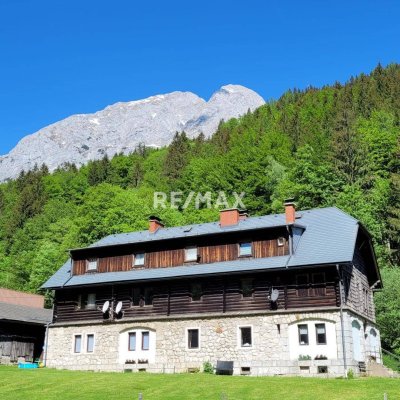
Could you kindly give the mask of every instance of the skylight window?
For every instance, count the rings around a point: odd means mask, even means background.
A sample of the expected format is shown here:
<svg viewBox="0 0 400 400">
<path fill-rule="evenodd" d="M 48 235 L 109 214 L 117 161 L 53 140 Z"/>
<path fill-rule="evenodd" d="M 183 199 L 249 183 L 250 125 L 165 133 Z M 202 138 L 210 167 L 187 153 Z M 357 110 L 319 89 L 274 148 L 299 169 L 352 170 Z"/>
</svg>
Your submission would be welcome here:
<svg viewBox="0 0 400 400">
<path fill-rule="evenodd" d="M 144 266 L 145 262 L 145 253 L 138 253 L 134 255 L 134 266 Z"/>
<path fill-rule="evenodd" d="M 98 260 L 93 258 L 94 259 L 89 259 L 87 262 L 87 271 L 96 271 L 97 269 Z"/>
<path fill-rule="evenodd" d="M 196 246 L 193 246 L 185 248 L 185 262 L 193 261 L 197 261 L 198 254 L 197 252 L 197 248 Z"/>
<path fill-rule="evenodd" d="M 252 254 L 252 243 L 248 242 L 244 243 L 240 243 L 239 246 L 239 255 L 240 257 L 247 256 L 251 256 Z"/>
</svg>

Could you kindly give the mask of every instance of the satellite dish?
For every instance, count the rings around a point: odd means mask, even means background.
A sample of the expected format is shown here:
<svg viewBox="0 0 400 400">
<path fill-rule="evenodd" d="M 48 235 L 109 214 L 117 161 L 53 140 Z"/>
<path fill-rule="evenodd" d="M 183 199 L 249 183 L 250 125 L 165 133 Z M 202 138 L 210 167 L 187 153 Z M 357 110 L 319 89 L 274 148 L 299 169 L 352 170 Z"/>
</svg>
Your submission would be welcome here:
<svg viewBox="0 0 400 400">
<path fill-rule="evenodd" d="M 102 310 L 103 314 L 106 313 L 110 306 L 110 302 L 108 301 L 106 301 L 103 305 Z"/>
<path fill-rule="evenodd" d="M 123 305 L 121 301 L 119 302 L 118 303 L 115 310 L 116 314 L 119 314 L 121 312 L 122 306 Z"/>
<path fill-rule="evenodd" d="M 271 293 L 271 294 L 270 298 L 272 302 L 276 302 L 279 296 L 279 290 L 275 289 L 273 289 Z"/>
</svg>

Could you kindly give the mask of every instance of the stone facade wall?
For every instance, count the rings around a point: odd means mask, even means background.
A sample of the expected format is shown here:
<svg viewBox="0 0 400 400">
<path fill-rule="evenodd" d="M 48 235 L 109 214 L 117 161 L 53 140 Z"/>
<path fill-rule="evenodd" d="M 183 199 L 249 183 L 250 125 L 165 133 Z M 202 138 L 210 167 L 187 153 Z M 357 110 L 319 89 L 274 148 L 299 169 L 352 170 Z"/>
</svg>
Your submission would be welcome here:
<svg viewBox="0 0 400 400">
<path fill-rule="evenodd" d="M 300 374 L 317 374 L 318 365 L 328 366 L 328 374 L 332 376 L 344 375 L 343 362 L 342 340 L 339 311 L 331 311 L 292 313 L 280 313 L 266 315 L 238 316 L 227 316 L 216 318 L 200 318 L 159 320 L 146 322 L 120 321 L 113 323 L 105 323 L 69 326 L 51 326 L 49 332 L 47 366 L 58 368 L 103 371 L 122 371 L 126 369 L 136 370 L 143 369 L 152 372 L 185 372 L 191 368 L 202 368 L 204 362 L 208 361 L 215 365 L 217 360 L 234 361 L 234 374 L 240 374 L 243 367 L 250 367 L 251 375 Z M 327 360 L 314 360 L 302 362 L 290 355 L 289 326 L 302 321 L 319 322 L 329 321 L 335 324 L 335 338 L 328 338 L 328 341 L 336 340 L 337 356 Z M 142 364 L 125 364 L 121 349 L 128 349 L 122 341 L 127 340 L 128 331 L 150 330 L 155 336 L 155 353 L 153 362 Z M 187 328 L 200 330 L 200 349 L 187 349 Z M 239 327 L 252 327 L 252 347 L 241 347 Z M 74 353 L 74 338 L 77 334 L 82 335 L 83 348 L 81 354 Z M 90 353 L 86 352 L 86 337 L 89 333 L 95 336 L 94 352 Z M 351 315 L 347 312 L 345 322 L 346 340 L 351 343 Z M 348 359 L 351 360 L 351 344 L 346 351 Z M 131 354 L 126 359 L 136 358 Z M 305 367 L 300 372 L 300 366 Z"/>
</svg>

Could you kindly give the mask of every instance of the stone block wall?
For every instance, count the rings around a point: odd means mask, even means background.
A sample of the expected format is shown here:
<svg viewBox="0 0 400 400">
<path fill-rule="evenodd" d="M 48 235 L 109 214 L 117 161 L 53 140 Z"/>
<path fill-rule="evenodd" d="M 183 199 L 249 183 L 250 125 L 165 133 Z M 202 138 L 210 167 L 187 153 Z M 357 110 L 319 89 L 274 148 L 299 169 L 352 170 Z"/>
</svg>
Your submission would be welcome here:
<svg viewBox="0 0 400 400">
<path fill-rule="evenodd" d="M 160 320 L 141 322 L 123 320 L 112 323 L 92 323 L 69 326 L 52 326 L 49 330 L 47 361 L 48 367 L 78 370 L 111 371 L 122 371 L 126 369 L 134 371 L 141 369 L 152 372 L 185 372 L 191 368 L 202 368 L 204 362 L 208 361 L 215 365 L 217 360 L 234 361 L 234 374 L 240 374 L 243 367 L 250 367 L 251 375 L 281 375 L 317 374 L 318 367 L 321 363 L 328 366 L 328 376 L 344 375 L 342 343 L 339 312 L 335 311 L 269 314 L 248 316 L 243 315 Z M 335 322 L 337 357 L 325 361 L 310 360 L 308 372 L 300 371 L 300 361 L 290 357 L 289 326 L 298 322 L 315 320 Z M 154 361 L 146 364 L 125 364 L 123 355 L 121 358 L 121 340 L 126 340 L 129 331 L 149 329 L 155 334 L 155 350 Z M 199 349 L 187 349 L 187 328 L 199 329 L 200 345 Z M 241 347 L 239 327 L 252 327 L 252 347 Z M 82 352 L 78 354 L 74 352 L 74 335 L 82 335 Z M 94 335 L 94 351 L 89 354 L 86 350 L 86 338 L 87 334 Z M 346 340 L 351 344 L 351 324 L 349 316 L 346 320 Z M 351 358 L 351 345 L 346 352 L 349 361 Z M 126 359 L 134 359 L 133 352 Z"/>
</svg>

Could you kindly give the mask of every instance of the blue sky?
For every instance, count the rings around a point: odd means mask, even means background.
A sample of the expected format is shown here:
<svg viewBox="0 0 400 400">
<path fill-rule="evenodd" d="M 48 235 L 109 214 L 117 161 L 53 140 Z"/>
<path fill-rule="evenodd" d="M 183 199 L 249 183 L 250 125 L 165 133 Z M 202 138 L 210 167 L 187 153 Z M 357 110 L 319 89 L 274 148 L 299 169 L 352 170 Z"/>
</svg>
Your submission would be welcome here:
<svg viewBox="0 0 400 400">
<path fill-rule="evenodd" d="M 94 112 L 117 101 L 127 101 L 176 90 L 193 91 L 206 99 L 221 86 L 228 83 L 242 84 L 255 90 L 266 99 L 279 97 L 287 88 L 303 88 L 309 85 L 319 86 L 339 80 L 344 81 L 351 75 L 369 71 L 378 63 L 400 62 L 400 3 L 396 1 L 268 1 L 236 0 L 192 1 L 78 0 L 0 0 L 0 154 L 6 153 L 24 136 L 72 114 Z"/>
</svg>

